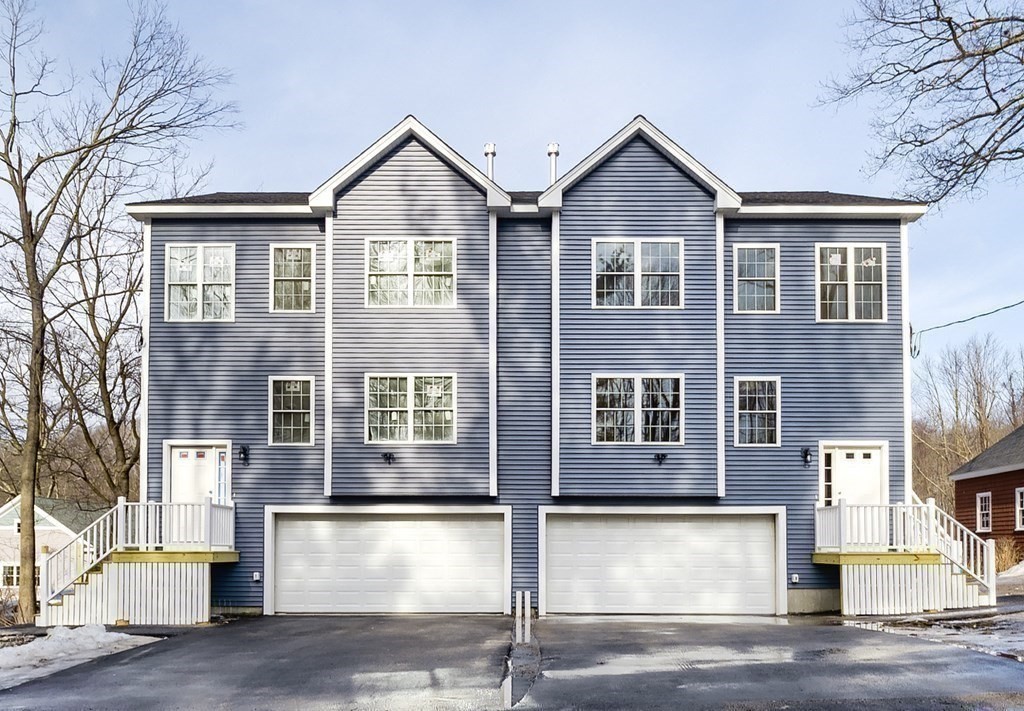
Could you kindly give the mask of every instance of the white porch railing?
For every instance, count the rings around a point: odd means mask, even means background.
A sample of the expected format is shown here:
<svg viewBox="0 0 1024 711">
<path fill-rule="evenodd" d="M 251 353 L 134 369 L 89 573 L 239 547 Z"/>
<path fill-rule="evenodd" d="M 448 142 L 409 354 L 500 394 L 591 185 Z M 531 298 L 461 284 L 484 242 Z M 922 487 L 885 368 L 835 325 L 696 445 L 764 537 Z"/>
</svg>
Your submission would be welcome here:
<svg viewBox="0 0 1024 711">
<path fill-rule="evenodd" d="M 191 551 L 232 550 L 234 546 L 234 505 L 213 504 L 208 496 L 203 503 L 163 503 L 159 502 L 129 503 L 121 496 L 116 506 L 80 533 L 76 538 L 43 560 L 40 566 L 40 606 L 43 610 L 49 602 L 63 593 L 76 581 L 116 551 L 134 550 L 141 551 L 166 550 Z"/>
<path fill-rule="evenodd" d="M 983 540 L 934 504 L 934 500 L 930 499 L 925 503 L 878 505 L 847 505 L 844 499 L 829 507 L 815 507 L 815 548 L 817 552 L 910 553 L 932 552 L 941 554 L 946 560 L 988 588 L 994 598 L 996 580 L 994 542 Z"/>
</svg>

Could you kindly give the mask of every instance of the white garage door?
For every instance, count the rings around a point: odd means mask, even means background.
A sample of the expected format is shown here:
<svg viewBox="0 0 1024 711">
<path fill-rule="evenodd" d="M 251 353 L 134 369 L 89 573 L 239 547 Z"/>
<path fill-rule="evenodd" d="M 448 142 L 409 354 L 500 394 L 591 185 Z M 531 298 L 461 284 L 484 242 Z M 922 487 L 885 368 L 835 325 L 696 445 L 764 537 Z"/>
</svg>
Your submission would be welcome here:
<svg viewBox="0 0 1024 711">
<path fill-rule="evenodd" d="M 366 612 L 502 612 L 504 607 L 504 524 L 501 515 L 352 515 L 281 515 L 276 516 L 274 585 L 275 611 L 303 613 Z"/>
<path fill-rule="evenodd" d="M 661 613 L 690 614 L 775 614 L 775 537 L 773 517 L 746 515 L 548 515 L 546 538 L 546 612 Z"/>
</svg>

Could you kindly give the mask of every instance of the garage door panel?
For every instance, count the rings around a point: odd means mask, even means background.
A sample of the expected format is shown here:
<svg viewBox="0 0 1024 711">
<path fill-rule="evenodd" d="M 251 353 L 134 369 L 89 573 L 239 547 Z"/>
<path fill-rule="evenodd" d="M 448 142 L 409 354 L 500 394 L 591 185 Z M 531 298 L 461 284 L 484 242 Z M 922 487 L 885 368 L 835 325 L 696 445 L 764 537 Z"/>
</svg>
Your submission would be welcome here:
<svg viewBox="0 0 1024 711">
<path fill-rule="evenodd" d="M 504 522 L 501 515 L 432 514 L 414 515 L 281 515 L 277 517 L 275 536 L 275 607 L 277 612 L 501 612 L 504 607 Z"/>
<path fill-rule="evenodd" d="M 549 514 L 546 537 L 546 610 L 552 612 L 773 614 L 775 610 L 775 543 L 774 520 L 771 516 L 735 515 L 715 515 Z"/>
</svg>

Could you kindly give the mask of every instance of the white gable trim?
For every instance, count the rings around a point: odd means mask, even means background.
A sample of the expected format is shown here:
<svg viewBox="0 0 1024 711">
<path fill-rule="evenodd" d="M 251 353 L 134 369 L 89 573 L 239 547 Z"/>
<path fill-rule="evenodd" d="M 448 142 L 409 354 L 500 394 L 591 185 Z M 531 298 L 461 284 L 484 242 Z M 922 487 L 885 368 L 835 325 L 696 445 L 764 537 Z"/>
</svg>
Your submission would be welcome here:
<svg viewBox="0 0 1024 711">
<path fill-rule="evenodd" d="M 641 136 L 656 146 L 682 170 L 715 195 L 716 209 L 738 209 L 742 202 L 740 196 L 724 182 L 642 116 L 637 117 L 547 189 L 538 199 L 538 207 L 561 208 L 563 194 L 607 159 L 633 138 Z"/>
<path fill-rule="evenodd" d="M 403 120 L 312 192 L 309 198 L 309 208 L 315 211 L 333 210 L 335 193 L 361 174 L 383 155 L 410 137 L 416 138 L 486 193 L 488 207 L 511 207 L 511 197 L 483 173 L 450 147 L 414 117 L 410 115 Z"/>
<path fill-rule="evenodd" d="M 909 223 L 917 220 L 927 212 L 927 206 L 923 205 L 754 205 L 743 206 L 731 217 L 768 219 L 775 218 L 814 219 L 900 219 Z"/>
<path fill-rule="evenodd" d="M 1021 462 L 974 471 L 948 475 L 951 481 L 957 481 L 994 475 L 1012 472 L 1020 470 L 1024 470 L 1024 461 Z"/>
<path fill-rule="evenodd" d="M 70 537 L 75 538 L 78 534 L 49 514 L 44 511 L 37 504 L 35 507 L 35 514 L 50 523 L 47 527 L 56 529 L 67 533 Z M 6 504 L 0 507 L 0 516 L 4 515 L 10 510 L 20 506 L 21 495 L 18 495 Z"/>
</svg>

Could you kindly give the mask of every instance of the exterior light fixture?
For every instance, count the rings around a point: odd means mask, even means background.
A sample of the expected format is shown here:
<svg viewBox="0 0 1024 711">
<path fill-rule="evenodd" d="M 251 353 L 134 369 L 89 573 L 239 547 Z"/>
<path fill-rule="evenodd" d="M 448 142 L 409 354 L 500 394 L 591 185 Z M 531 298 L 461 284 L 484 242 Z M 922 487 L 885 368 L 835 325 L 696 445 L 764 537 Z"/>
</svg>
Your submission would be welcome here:
<svg viewBox="0 0 1024 711">
<path fill-rule="evenodd" d="M 801 449 L 801 458 L 803 462 L 805 467 L 809 467 L 812 461 L 812 453 L 811 448 L 805 447 Z"/>
<path fill-rule="evenodd" d="M 381 458 L 384 460 L 387 465 L 391 465 L 395 461 L 396 457 L 395 453 L 389 452 L 385 452 L 381 454 Z"/>
<path fill-rule="evenodd" d="M 247 445 L 240 445 L 238 451 L 239 460 L 244 466 L 248 467 L 250 462 L 250 447 Z"/>
<path fill-rule="evenodd" d="M 653 456 L 655 460 L 659 466 L 662 465 L 667 458 L 668 455 L 665 453 L 657 453 Z"/>
</svg>

